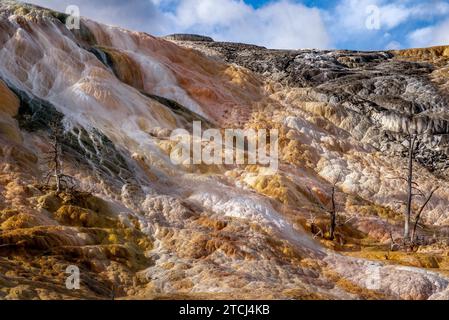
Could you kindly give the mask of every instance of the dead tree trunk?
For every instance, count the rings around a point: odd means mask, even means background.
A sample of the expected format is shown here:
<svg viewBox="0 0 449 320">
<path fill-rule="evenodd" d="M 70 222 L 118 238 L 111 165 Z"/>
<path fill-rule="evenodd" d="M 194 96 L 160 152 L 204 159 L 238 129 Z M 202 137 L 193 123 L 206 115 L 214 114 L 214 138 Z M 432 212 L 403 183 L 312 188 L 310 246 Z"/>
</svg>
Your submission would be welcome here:
<svg viewBox="0 0 449 320">
<path fill-rule="evenodd" d="M 335 183 L 332 188 L 331 199 L 331 208 L 330 213 L 331 217 L 330 230 L 330 240 L 332 240 L 332 242 L 335 238 L 335 233 L 337 222 L 336 204 L 335 199 L 336 187 Z"/>
<path fill-rule="evenodd" d="M 60 151 L 59 138 L 55 135 L 53 143 L 53 149 L 52 151 L 53 157 L 52 161 L 54 166 L 54 175 L 56 186 L 56 190 L 58 193 L 61 192 L 61 169 L 60 156 L 61 156 Z"/>
<path fill-rule="evenodd" d="M 334 180 L 331 191 L 331 196 L 330 203 L 325 204 L 319 197 L 314 195 L 313 191 L 309 187 L 308 190 L 310 194 L 315 200 L 318 207 L 323 211 L 330 215 L 329 232 L 329 240 L 335 240 L 335 234 L 337 226 L 337 214 L 338 216 L 336 200 L 337 191 L 337 185 L 341 179 L 341 171 L 339 177 Z"/>
<path fill-rule="evenodd" d="M 48 170 L 46 176 L 46 185 L 49 186 L 51 185 L 51 180 L 54 179 L 56 191 L 58 193 L 62 192 L 64 189 L 68 189 L 70 186 L 75 187 L 74 178 L 68 175 L 64 174 L 62 162 L 63 152 L 62 146 L 64 133 L 62 127 L 55 122 L 50 124 L 50 151 L 46 153 L 46 158 L 48 166 Z"/>
<path fill-rule="evenodd" d="M 410 235 L 411 214 L 412 212 L 413 188 L 413 159 L 414 151 L 416 140 L 416 135 L 410 135 L 409 142 L 408 170 L 407 175 L 407 198 L 405 215 L 404 228 L 404 241 L 407 242 L 411 240 Z"/>
</svg>

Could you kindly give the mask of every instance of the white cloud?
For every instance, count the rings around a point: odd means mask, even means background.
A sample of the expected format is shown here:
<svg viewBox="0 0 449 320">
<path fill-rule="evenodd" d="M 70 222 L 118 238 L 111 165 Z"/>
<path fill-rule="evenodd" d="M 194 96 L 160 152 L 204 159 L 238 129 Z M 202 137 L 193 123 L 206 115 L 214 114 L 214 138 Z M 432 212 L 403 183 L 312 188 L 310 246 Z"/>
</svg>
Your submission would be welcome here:
<svg viewBox="0 0 449 320">
<path fill-rule="evenodd" d="M 57 2 L 41 0 L 27 0 L 33 3 L 53 8 L 64 12 L 67 5 L 79 5 L 81 15 L 108 24 L 118 25 L 135 30 L 144 31 L 157 35 L 172 33 L 188 32 L 208 35 L 213 37 L 217 40 L 251 43 L 266 46 L 272 48 L 327 48 L 332 45 L 322 18 L 322 13 L 319 9 L 307 7 L 292 0 L 284 0 L 271 2 L 260 8 L 256 9 L 248 5 L 242 0 L 133 0 L 129 1 L 113 0 L 107 0 L 95 2 L 90 0 L 61 0 Z"/>
<path fill-rule="evenodd" d="M 435 26 L 428 27 L 419 29 L 409 34 L 410 45 L 413 47 L 424 47 L 442 45 L 449 45 L 449 19 L 447 19 L 439 24 Z"/>
<path fill-rule="evenodd" d="M 443 0 L 422 1 L 418 0 L 339 0 L 336 6 L 327 12 L 325 20 L 332 37 L 333 42 L 340 46 L 345 43 L 345 47 L 355 48 L 362 47 L 366 49 L 389 49 L 398 47 L 400 42 L 402 48 L 409 43 L 408 39 L 403 35 L 413 28 L 413 24 L 422 23 L 434 23 L 449 16 L 449 0 Z M 419 38 L 418 33 L 414 38 Z"/>
<path fill-rule="evenodd" d="M 24 0 L 40 5 L 50 7 L 63 12 L 68 5 L 78 5 L 82 15 L 103 23 L 121 26 L 129 29 L 147 32 L 156 35 L 163 35 L 171 33 L 196 33 L 210 36 L 219 41 L 228 41 L 250 43 L 273 48 L 328 48 L 344 46 L 355 48 L 360 46 L 372 49 L 392 48 L 397 47 L 398 43 L 420 46 L 447 43 L 448 22 L 415 31 L 405 40 L 403 31 L 398 33 L 398 29 L 414 21 L 428 22 L 432 23 L 447 17 L 449 13 L 449 0 L 420 1 L 416 0 L 339 0 L 335 7 L 326 10 L 305 6 L 297 0 L 269 0 L 264 6 L 255 8 L 247 4 L 242 0 L 118 0 Z M 379 9 L 379 29 L 367 28 L 367 20 L 373 12 L 367 12 L 367 8 L 374 5 Z M 389 37 L 383 36 L 390 33 Z"/>
<path fill-rule="evenodd" d="M 176 14 L 178 25 L 184 28 L 189 28 L 196 25 L 208 28 L 209 27 L 227 27 L 234 23 L 240 22 L 253 13 L 251 8 L 242 1 L 223 0 L 219 1 L 213 0 L 185 0 L 180 2 L 177 7 Z"/>
<path fill-rule="evenodd" d="M 175 13 L 175 18 L 178 22 L 180 29 L 198 33 L 207 33 L 218 40 L 251 43 L 262 45 L 273 48 L 302 48 L 306 47 L 325 48 L 330 46 L 330 40 L 323 22 L 320 10 L 285 0 L 271 3 L 258 9 L 249 6 L 242 1 L 232 0 L 182 0 Z"/>
<path fill-rule="evenodd" d="M 75 5 L 79 7 L 81 16 L 95 20 L 102 23 L 119 26 L 133 30 L 145 31 L 154 34 L 158 34 L 166 32 L 169 25 L 166 17 L 159 9 L 155 0 L 129 0 L 125 1 L 119 0 L 103 0 L 99 1 L 91 0 L 24 0 L 22 1 L 35 4 L 45 7 L 48 7 L 64 13 L 68 5 Z"/>
<path fill-rule="evenodd" d="M 367 12 L 367 8 L 374 6 L 378 8 L 378 12 L 380 21 L 380 29 L 384 31 L 389 31 L 412 19 L 424 20 L 439 16 L 443 16 L 449 14 L 449 3 L 437 0 L 424 2 L 408 0 L 395 1 L 389 0 L 341 0 L 337 6 L 335 12 L 331 12 L 329 19 L 333 19 L 335 23 L 340 29 L 345 29 L 346 34 L 354 34 L 367 32 L 366 22 L 372 12 Z"/>
</svg>

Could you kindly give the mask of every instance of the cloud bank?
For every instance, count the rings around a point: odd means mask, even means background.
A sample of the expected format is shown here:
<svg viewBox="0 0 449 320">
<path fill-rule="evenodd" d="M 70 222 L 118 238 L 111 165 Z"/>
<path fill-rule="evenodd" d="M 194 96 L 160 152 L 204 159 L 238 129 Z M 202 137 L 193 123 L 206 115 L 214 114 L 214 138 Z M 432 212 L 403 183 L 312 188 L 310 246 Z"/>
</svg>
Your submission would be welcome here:
<svg viewBox="0 0 449 320">
<path fill-rule="evenodd" d="M 435 22 L 449 16 L 449 1 L 432 0 L 428 1 L 412 0 L 340 0 L 333 11 L 328 12 L 328 24 L 332 39 L 338 46 L 342 45 L 360 47 L 367 49 L 396 49 L 413 46 L 449 43 L 442 35 L 430 42 L 420 37 L 432 38 L 431 34 L 437 28 L 431 27 L 414 34 L 422 23 L 434 26 Z M 372 18 L 379 19 L 376 28 L 368 28 L 367 23 Z M 437 29 L 443 31 L 442 26 Z"/>
<path fill-rule="evenodd" d="M 435 26 L 422 28 L 417 30 L 409 34 L 410 43 L 415 47 L 419 47 L 436 46 L 444 44 L 449 44 L 449 19 L 446 20 Z"/>
<path fill-rule="evenodd" d="M 116 25 L 135 30 L 143 31 L 156 35 L 164 35 L 172 33 L 196 33 L 210 36 L 219 41 L 228 41 L 249 43 L 280 49 L 312 48 L 377 49 L 384 49 L 449 44 L 449 0 L 334 0 L 331 5 L 325 5 L 326 1 L 314 1 L 315 7 L 305 5 L 303 0 L 258 0 L 259 6 L 255 7 L 249 4 L 252 0 L 104 0 L 27 0 L 32 3 L 62 11 L 69 5 L 77 5 L 80 9 L 81 15 L 107 24 Z M 379 18 L 378 28 L 367 28 L 367 19 Z"/>
<path fill-rule="evenodd" d="M 205 33 L 219 40 L 253 43 L 273 48 L 302 48 L 306 47 L 325 48 L 330 46 L 331 42 L 322 17 L 322 11 L 316 8 L 310 8 L 300 4 L 285 0 L 270 3 L 256 10 L 242 1 L 228 0 L 185 0 L 180 2 L 173 16 L 179 29 L 197 33 Z"/>
<path fill-rule="evenodd" d="M 145 31 L 154 34 L 160 34 L 164 33 L 164 29 L 166 24 L 164 16 L 155 3 L 149 0 L 94 0 L 24 0 L 23 2 L 31 3 L 56 10 L 61 12 L 65 12 L 67 7 L 71 5 L 75 5 L 79 7 L 81 15 L 96 21 L 107 24 L 119 26 L 133 30 Z"/>
</svg>

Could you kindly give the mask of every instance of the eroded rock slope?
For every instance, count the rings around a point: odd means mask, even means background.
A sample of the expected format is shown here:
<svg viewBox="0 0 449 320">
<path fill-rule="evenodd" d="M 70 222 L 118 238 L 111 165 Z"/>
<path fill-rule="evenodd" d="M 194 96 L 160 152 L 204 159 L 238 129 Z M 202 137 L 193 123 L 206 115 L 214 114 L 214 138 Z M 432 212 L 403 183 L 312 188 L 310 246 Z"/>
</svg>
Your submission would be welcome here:
<svg viewBox="0 0 449 320">
<path fill-rule="evenodd" d="M 417 182 L 424 188 L 441 185 L 424 218 L 423 237 L 442 236 L 449 221 L 449 190 L 445 176 L 447 153 L 446 51 L 360 53 L 356 52 L 273 51 L 251 46 L 208 42 L 171 41 L 83 20 L 80 30 L 70 31 L 64 25 L 66 16 L 45 9 L 3 0 L 0 7 L 0 299 L 112 298 L 189 298 L 404 299 L 445 298 L 449 281 L 444 271 L 449 269 L 446 246 L 439 242 L 413 255 L 386 252 L 391 237 L 400 235 L 405 182 L 394 177 L 404 175 L 404 135 L 411 130 L 425 131 L 417 156 Z M 279 128 L 280 168 L 276 172 L 257 165 L 174 165 L 169 156 L 175 144 L 169 138 L 172 131 L 180 127 L 190 131 L 194 120 L 202 122 L 204 128 Z M 63 129 L 63 171 L 77 179 L 78 191 L 57 192 L 42 181 L 48 168 L 45 156 L 51 145 L 50 133 L 53 126 Z M 337 201 L 342 222 L 335 242 L 314 238 L 313 225 L 325 227 L 329 216 L 315 205 L 317 197 L 327 202 L 333 178 L 341 176 Z M 81 290 L 67 290 L 65 269 L 72 264 L 81 269 Z M 411 107 L 417 115 L 412 126 L 406 114 Z M 370 286 L 372 274 L 381 276 L 377 287 Z"/>
</svg>

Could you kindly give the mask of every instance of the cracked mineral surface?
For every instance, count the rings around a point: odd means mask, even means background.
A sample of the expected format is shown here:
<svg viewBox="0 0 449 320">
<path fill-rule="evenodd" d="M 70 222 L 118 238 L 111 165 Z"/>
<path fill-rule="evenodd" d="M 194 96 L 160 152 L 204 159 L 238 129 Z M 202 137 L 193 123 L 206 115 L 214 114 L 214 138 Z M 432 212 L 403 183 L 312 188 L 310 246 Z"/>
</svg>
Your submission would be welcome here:
<svg viewBox="0 0 449 320">
<path fill-rule="evenodd" d="M 448 183 L 449 151 L 449 47 L 382 52 L 326 51 L 307 50 L 283 51 L 242 44 L 222 43 L 198 35 L 173 35 L 163 39 L 82 19 L 80 30 L 70 31 L 64 26 L 66 15 L 13 1 L 0 0 L 0 299 L 107 299 L 111 297 L 127 299 L 185 298 L 240 299 L 449 299 L 449 187 Z M 204 129 L 279 129 L 279 169 L 275 171 L 259 164 L 210 165 L 174 164 L 169 157 L 176 145 L 170 138 L 175 129 L 186 129 L 190 136 L 193 121 L 201 121 Z M 415 156 L 415 181 L 423 191 L 440 185 L 422 217 L 418 235 L 425 244 L 412 252 L 391 250 L 393 240 L 401 236 L 406 193 L 407 139 L 411 133 L 419 136 Z M 52 145 L 52 125 L 62 129 L 62 171 L 76 181 L 76 189 L 57 190 L 44 182 Z M 316 202 L 329 203 L 336 176 L 338 222 L 334 241 L 328 240 L 329 213 Z M 73 291 L 66 288 L 66 267 L 76 265 L 81 271 L 81 290 Z"/>
</svg>

